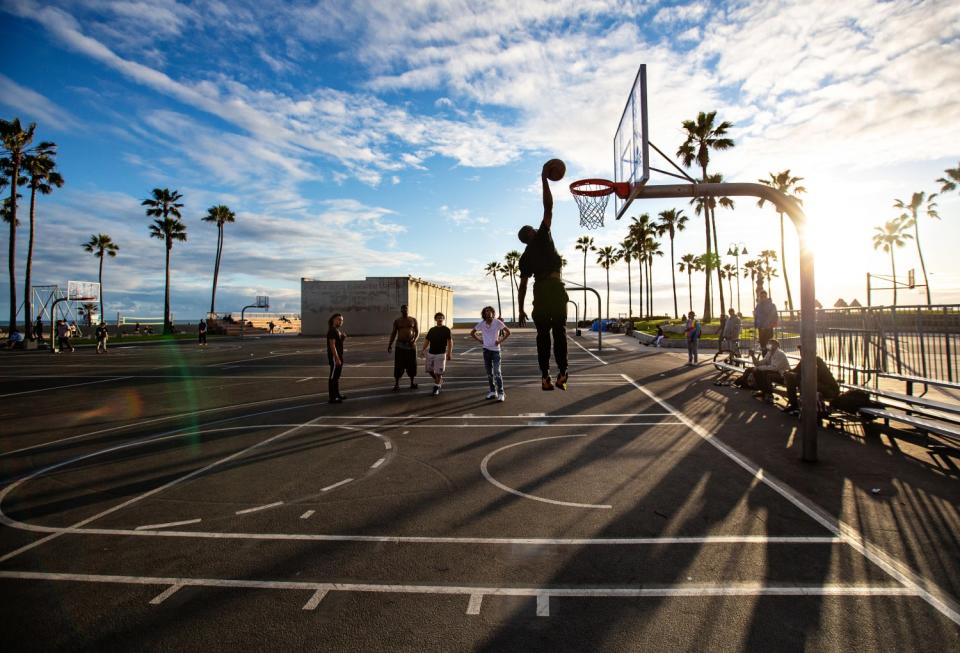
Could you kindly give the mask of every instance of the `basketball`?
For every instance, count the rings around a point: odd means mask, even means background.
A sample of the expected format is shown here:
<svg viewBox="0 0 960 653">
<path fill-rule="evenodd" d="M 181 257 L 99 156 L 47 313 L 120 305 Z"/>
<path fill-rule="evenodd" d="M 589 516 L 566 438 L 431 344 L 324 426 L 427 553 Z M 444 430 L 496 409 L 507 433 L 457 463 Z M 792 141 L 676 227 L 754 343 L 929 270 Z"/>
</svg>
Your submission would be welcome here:
<svg viewBox="0 0 960 653">
<path fill-rule="evenodd" d="M 547 177 L 552 181 L 559 181 L 564 177 L 566 170 L 565 163 L 559 159 L 551 159 L 543 166 Z"/>
</svg>

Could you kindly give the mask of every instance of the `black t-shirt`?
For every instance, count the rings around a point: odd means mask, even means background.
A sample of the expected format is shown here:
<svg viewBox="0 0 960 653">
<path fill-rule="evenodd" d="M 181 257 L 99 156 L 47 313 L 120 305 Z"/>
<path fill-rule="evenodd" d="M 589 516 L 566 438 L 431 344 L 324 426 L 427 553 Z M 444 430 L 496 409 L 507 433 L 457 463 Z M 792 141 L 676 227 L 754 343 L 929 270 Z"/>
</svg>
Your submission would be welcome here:
<svg viewBox="0 0 960 653">
<path fill-rule="evenodd" d="M 448 340 L 452 337 L 451 330 L 445 326 L 433 326 L 428 332 L 426 338 L 429 343 L 429 354 L 442 354 L 446 352 Z"/>
<path fill-rule="evenodd" d="M 562 260 L 556 249 L 549 227 L 541 223 L 536 236 L 527 246 L 519 261 L 519 268 L 521 277 L 540 276 L 548 276 L 561 270 Z"/>
<path fill-rule="evenodd" d="M 108 334 L 106 326 L 98 326 L 96 330 L 96 336 L 98 340 L 102 340 L 106 339 Z"/>
<path fill-rule="evenodd" d="M 202 334 L 207 332 L 207 325 L 205 321 L 201 321 L 198 326 L 198 332 Z"/>
<path fill-rule="evenodd" d="M 327 352 L 328 358 L 332 363 L 333 357 L 329 349 L 329 340 L 335 340 L 335 348 L 342 363 L 343 357 L 343 346 L 345 335 L 339 328 L 332 327 L 328 330 L 327 337 Z"/>
</svg>

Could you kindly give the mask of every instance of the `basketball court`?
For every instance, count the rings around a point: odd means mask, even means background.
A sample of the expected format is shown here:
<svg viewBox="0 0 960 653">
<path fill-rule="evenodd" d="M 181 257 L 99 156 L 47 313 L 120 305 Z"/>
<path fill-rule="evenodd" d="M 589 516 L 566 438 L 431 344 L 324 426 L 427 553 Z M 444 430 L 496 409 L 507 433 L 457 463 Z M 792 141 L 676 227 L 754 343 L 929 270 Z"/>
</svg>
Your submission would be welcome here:
<svg viewBox="0 0 960 653">
<path fill-rule="evenodd" d="M 442 395 L 433 398 L 427 378 L 417 391 L 390 392 L 392 365 L 385 338 L 348 339 L 342 405 L 326 404 L 326 366 L 319 339 L 275 338 L 213 343 L 204 351 L 190 343 L 114 347 L 106 358 L 80 348 L 75 354 L 30 353 L 3 360 L 0 412 L 9 429 L 2 445 L 0 584 L 6 597 L 4 638 L 22 649 L 117 648 L 147 634 L 158 648 L 263 644 L 341 649 L 401 648 L 501 650 L 525 644 L 566 649 L 696 647 L 707 635 L 721 647 L 889 648 L 938 649 L 959 636 L 952 602 L 894 556 L 866 543 L 856 528 L 839 525 L 831 510 L 761 469 L 723 433 L 734 427 L 685 413 L 674 402 L 704 410 L 696 395 L 711 394 L 707 372 L 680 367 L 680 360 L 611 335 L 598 352 L 595 337 L 571 338 L 571 389 L 541 391 L 532 332 L 519 331 L 504 346 L 505 403 L 487 401 L 480 349 L 460 331 Z"/>
</svg>

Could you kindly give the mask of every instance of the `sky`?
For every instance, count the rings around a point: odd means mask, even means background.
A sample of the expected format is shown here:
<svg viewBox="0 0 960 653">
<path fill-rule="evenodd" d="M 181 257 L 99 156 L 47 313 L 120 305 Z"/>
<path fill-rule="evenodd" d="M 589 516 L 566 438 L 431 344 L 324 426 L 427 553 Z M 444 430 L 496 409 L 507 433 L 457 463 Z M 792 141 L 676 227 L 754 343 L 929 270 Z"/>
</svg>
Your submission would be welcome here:
<svg viewBox="0 0 960 653">
<path fill-rule="evenodd" d="M 620 244 L 629 220 L 615 221 L 609 208 L 604 229 L 583 231 L 567 185 L 576 178 L 613 176 L 612 140 L 639 65 L 647 64 L 650 140 L 671 157 L 683 141 L 681 122 L 707 110 L 732 123 L 733 150 L 711 154 L 710 170 L 729 180 L 751 182 L 786 169 L 802 178 L 817 267 L 817 298 L 824 304 L 866 298 L 866 272 L 890 275 L 889 256 L 872 248 L 872 229 L 899 215 L 893 201 L 940 190 L 936 179 L 960 163 L 960 3 L 953 1 L 802 0 L 674 3 L 624 0 L 427 1 L 333 0 L 322 2 L 126 0 L 0 1 L 0 117 L 38 123 L 37 138 L 56 142 L 64 186 L 38 201 L 34 284 L 97 279 L 97 260 L 81 248 L 92 234 L 107 233 L 121 248 L 103 267 L 107 316 L 161 316 L 163 301 L 163 242 L 150 238 L 142 202 L 157 186 L 182 192 L 189 241 L 175 244 L 172 257 L 172 308 L 177 321 L 198 318 L 209 309 L 217 228 L 200 220 L 210 206 L 226 204 L 238 215 L 227 228 L 216 310 L 235 310 L 266 293 L 275 312 L 299 312 L 300 278 L 343 279 L 409 274 L 454 287 L 456 319 L 466 319 L 497 297 L 484 266 L 521 247 L 516 230 L 542 218 L 539 176 L 543 161 L 557 156 L 567 163 L 567 178 L 555 184 L 554 237 L 573 283 L 583 281 L 583 255 L 573 249 L 577 236 L 592 235 L 597 246 Z M 954 259 L 960 238 L 960 192 L 936 197 L 941 220 L 922 217 L 919 227 L 934 303 L 960 303 L 960 269 Z M 752 253 L 779 248 L 779 217 L 770 205 L 739 197 L 734 209 L 717 211 L 720 250 L 739 242 Z M 675 255 L 705 252 L 703 223 L 684 199 L 635 201 L 626 216 L 681 208 L 692 219 L 674 243 Z M 654 309 L 673 313 L 668 240 L 654 266 Z M 622 262 L 610 269 L 611 316 L 627 311 L 627 271 Z M 786 257 L 795 302 L 799 303 L 797 236 L 788 220 Z M 898 272 L 921 268 L 913 241 L 896 252 Z M 18 229 L 18 301 L 22 301 L 27 229 Z M 605 274 L 590 254 L 586 282 L 605 294 Z M 0 315 L 8 314 L 6 265 L 0 285 Z M 677 274 L 680 310 L 689 302 L 685 275 Z M 512 316 L 508 284 L 500 282 L 504 317 Z M 900 303 L 923 302 L 923 292 L 901 290 Z M 693 307 L 702 308 L 703 282 L 693 284 Z M 783 304 L 783 279 L 773 281 L 773 300 Z M 743 312 L 749 311 L 749 285 L 741 281 Z M 874 303 L 890 303 L 890 293 L 877 293 Z M 654 155 L 650 164 L 667 169 L 670 164 Z M 655 173 L 649 183 L 674 183 Z"/>
</svg>

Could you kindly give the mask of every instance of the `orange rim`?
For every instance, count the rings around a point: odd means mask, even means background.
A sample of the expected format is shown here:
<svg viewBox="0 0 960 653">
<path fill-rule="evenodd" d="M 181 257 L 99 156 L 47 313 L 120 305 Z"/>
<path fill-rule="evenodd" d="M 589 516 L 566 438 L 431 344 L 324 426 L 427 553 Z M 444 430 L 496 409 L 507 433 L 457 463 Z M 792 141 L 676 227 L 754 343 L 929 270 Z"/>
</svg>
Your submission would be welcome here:
<svg viewBox="0 0 960 653">
<path fill-rule="evenodd" d="M 599 197 L 613 193 L 616 193 L 621 199 L 625 199 L 629 194 L 629 184 L 621 182 L 614 182 L 609 180 L 596 178 L 578 180 L 570 184 L 570 191 L 572 194 L 590 197 Z M 590 186 L 595 186 L 595 188 L 590 188 Z"/>
</svg>

